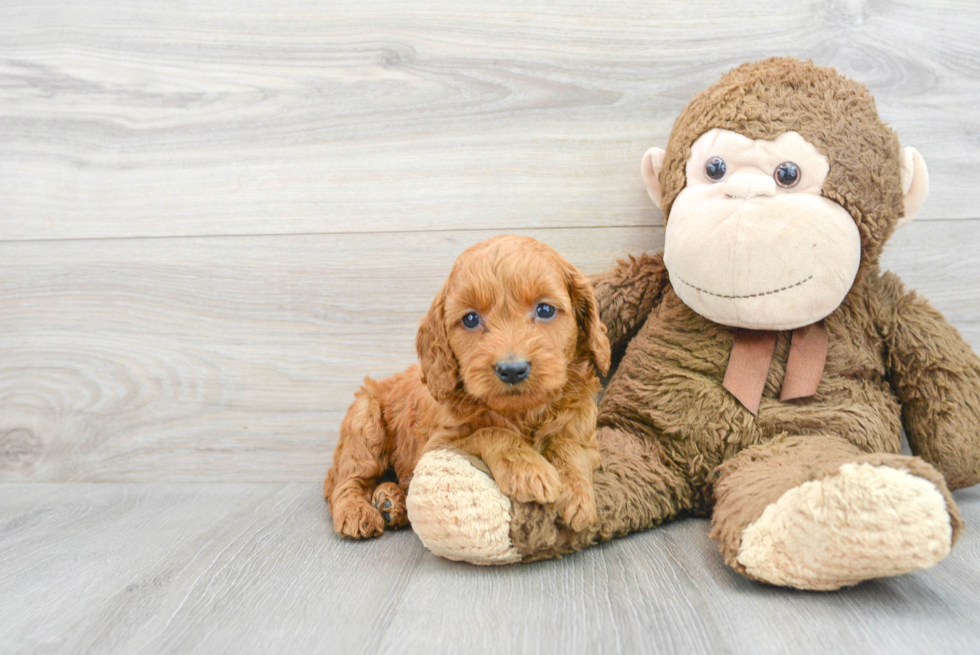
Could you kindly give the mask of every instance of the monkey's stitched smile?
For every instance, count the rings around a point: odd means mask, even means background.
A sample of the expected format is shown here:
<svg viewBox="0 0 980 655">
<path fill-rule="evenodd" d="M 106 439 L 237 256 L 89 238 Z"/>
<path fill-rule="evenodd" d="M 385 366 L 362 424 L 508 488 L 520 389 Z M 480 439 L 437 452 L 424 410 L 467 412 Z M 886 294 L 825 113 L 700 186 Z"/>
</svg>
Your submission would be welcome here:
<svg viewBox="0 0 980 655">
<path fill-rule="evenodd" d="M 743 299 L 760 297 L 775 294 L 793 288 L 800 286 L 812 279 L 813 275 L 810 276 L 796 283 L 780 288 L 758 293 L 743 295 L 728 295 L 715 293 L 696 286 L 680 278 L 681 282 L 697 291 L 711 296 L 729 299 Z"/>
</svg>

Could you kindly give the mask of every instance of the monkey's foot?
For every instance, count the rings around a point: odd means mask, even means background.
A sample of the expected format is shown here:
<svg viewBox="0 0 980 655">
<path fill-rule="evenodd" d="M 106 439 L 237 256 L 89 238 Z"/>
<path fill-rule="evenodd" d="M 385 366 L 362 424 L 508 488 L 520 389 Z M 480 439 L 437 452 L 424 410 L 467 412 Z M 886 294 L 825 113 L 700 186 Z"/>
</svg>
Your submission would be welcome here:
<svg viewBox="0 0 980 655">
<path fill-rule="evenodd" d="M 417 464 L 407 497 L 408 518 L 424 546 L 436 555 L 450 559 L 484 565 L 513 563 L 521 560 L 521 556 L 511 543 L 510 536 L 512 505 L 510 499 L 502 493 L 480 460 L 456 449 L 440 449 L 425 454 Z"/>
<path fill-rule="evenodd" d="M 902 574 L 934 565 L 951 551 L 953 531 L 945 497 L 936 485 L 903 469 L 865 463 L 852 463 L 841 466 L 836 474 L 792 488 L 764 510 L 761 516 L 743 531 L 737 559 L 750 577 L 772 584 L 814 590 L 831 590 L 868 580 Z"/>
</svg>

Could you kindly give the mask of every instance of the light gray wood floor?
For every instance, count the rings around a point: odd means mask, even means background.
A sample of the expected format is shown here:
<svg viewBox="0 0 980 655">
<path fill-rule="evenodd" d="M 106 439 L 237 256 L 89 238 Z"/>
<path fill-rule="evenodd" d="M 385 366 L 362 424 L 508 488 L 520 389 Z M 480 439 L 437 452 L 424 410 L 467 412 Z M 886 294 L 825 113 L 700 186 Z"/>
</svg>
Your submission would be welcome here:
<svg viewBox="0 0 980 655">
<path fill-rule="evenodd" d="M 327 513 L 315 483 L 65 483 L 4 486 L 0 499 L 0 651 L 7 653 L 366 653 L 668 653 L 977 653 L 980 649 L 977 624 L 980 613 L 980 536 L 969 529 L 951 555 L 932 569 L 835 593 L 806 593 L 756 585 L 727 569 L 707 538 L 707 521 L 687 519 L 609 543 L 557 561 L 490 569 L 445 561 L 427 553 L 409 530 L 389 534 L 370 542 L 347 542 L 327 532 Z M 968 522 L 980 524 L 980 488 L 956 493 Z"/>
<path fill-rule="evenodd" d="M 409 530 L 362 545 L 334 538 L 319 492 L 343 414 L 364 375 L 385 376 L 412 363 L 415 327 L 458 252 L 495 233 L 516 232 L 544 239 L 589 273 L 607 269 L 620 256 L 661 247 L 664 235 L 638 174 L 644 150 L 666 142 L 673 119 L 690 97 L 737 63 L 774 55 L 814 58 L 867 84 L 904 144 L 917 147 L 930 167 L 932 192 L 919 218 L 892 238 L 882 262 L 932 301 L 976 348 L 980 348 L 980 5 L 972 0 L 679 1 L 279 0 L 203 0 L 199 2 L 0 0 L 0 652 L 636 652 L 979 652 L 980 496 L 975 488 L 957 493 L 970 526 L 952 555 L 933 570 L 831 594 L 802 594 L 755 585 L 725 570 L 698 520 L 686 520 L 554 562 L 487 571 L 428 556 Z"/>
</svg>

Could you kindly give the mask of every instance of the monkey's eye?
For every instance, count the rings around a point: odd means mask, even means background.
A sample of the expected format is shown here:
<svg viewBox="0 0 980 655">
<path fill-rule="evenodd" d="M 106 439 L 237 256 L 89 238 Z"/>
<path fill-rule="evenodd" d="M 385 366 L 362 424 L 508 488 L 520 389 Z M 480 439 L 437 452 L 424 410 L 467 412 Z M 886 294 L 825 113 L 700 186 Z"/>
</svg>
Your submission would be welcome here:
<svg viewBox="0 0 980 655">
<path fill-rule="evenodd" d="M 705 175 L 713 181 L 718 181 L 724 177 L 727 169 L 724 160 L 721 158 L 716 156 L 708 160 L 705 166 Z"/>
<path fill-rule="evenodd" d="M 535 315 L 542 320 L 549 320 L 555 316 L 556 312 L 556 308 L 550 304 L 544 303 L 539 303 L 535 310 Z"/>
<path fill-rule="evenodd" d="M 794 162 L 788 161 L 782 163 L 775 169 L 774 176 L 775 181 L 780 187 L 787 188 L 793 187 L 799 182 L 801 175 L 799 168 Z"/>
<path fill-rule="evenodd" d="M 480 319 L 479 315 L 475 312 L 470 312 L 463 317 L 461 321 L 463 326 L 468 329 L 474 329 L 480 325 Z"/>
</svg>

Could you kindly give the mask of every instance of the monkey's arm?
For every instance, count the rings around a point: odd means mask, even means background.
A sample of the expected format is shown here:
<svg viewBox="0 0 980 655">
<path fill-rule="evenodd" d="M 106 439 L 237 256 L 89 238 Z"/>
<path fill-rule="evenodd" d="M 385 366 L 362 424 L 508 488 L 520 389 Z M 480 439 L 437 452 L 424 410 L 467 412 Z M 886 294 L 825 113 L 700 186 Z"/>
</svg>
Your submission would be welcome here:
<svg viewBox="0 0 980 655">
<path fill-rule="evenodd" d="M 980 483 L 980 360 L 954 327 L 924 299 L 906 290 L 897 276 L 887 272 L 880 280 L 887 313 L 879 325 L 887 345 L 887 367 L 892 386 L 902 404 L 904 425 L 913 453 L 934 465 L 944 474 L 949 488 L 956 489 Z"/>
<path fill-rule="evenodd" d="M 621 261 L 611 270 L 591 276 L 600 312 L 600 318 L 607 328 L 611 346 L 614 353 L 634 336 L 654 307 L 658 304 L 669 281 L 667 271 L 664 265 L 662 253 L 652 255 L 642 254 L 638 257 L 631 256 Z"/>
</svg>

